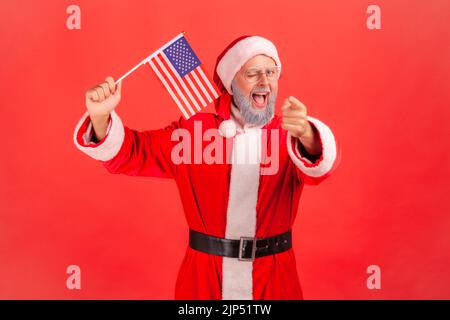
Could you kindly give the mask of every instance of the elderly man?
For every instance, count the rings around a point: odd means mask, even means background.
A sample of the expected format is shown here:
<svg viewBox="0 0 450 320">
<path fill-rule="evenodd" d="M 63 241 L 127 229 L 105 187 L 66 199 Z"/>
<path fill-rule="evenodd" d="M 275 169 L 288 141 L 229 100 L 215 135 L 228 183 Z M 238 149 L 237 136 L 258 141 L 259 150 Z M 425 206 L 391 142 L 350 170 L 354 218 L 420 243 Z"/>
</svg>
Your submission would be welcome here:
<svg viewBox="0 0 450 320">
<path fill-rule="evenodd" d="M 103 164 L 109 172 L 131 175 L 173 178 L 177 183 L 189 228 L 189 243 L 177 279 L 175 293 L 175 299 L 302 299 L 302 292 L 297 273 L 294 253 L 291 241 L 291 229 L 297 213 L 298 205 L 304 184 L 318 184 L 331 174 L 337 163 L 336 143 L 330 128 L 320 121 L 307 115 L 307 108 L 292 95 L 283 101 L 281 118 L 274 114 L 281 64 L 276 48 L 272 42 L 260 36 L 244 36 L 233 41 L 217 59 L 214 80 L 222 94 L 216 102 L 216 114 L 200 113 L 187 120 L 181 119 L 162 129 L 139 132 L 125 127 L 114 109 L 120 101 L 121 85 L 116 86 L 112 77 L 86 92 L 87 111 L 78 124 L 74 134 L 75 145 L 82 151 Z M 199 127 L 202 133 L 212 129 L 220 133 L 216 139 L 231 147 L 231 153 L 223 152 L 224 162 L 175 162 L 172 153 L 179 142 L 175 137 L 177 130 L 193 134 Z M 277 162 L 276 170 L 267 175 L 263 152 L 270 149 Z M 206 141 L 195 141 L 196 146 L 188 146 L 188 152 L 199 147 L 205 151 Z M 254 155 L 254 161 L 244 162 L 236 161 L 242 155 Z"/>
</svg>

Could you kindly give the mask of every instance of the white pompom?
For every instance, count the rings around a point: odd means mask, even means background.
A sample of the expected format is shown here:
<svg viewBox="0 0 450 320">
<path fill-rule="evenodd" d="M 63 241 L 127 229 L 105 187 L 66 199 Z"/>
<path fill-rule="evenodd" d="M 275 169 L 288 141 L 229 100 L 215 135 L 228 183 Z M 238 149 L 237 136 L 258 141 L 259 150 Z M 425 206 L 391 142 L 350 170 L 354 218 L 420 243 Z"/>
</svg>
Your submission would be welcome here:
<svg viewBox="0 0 450 320">
<path fill-rule="evenodd" d="M 221 122 L 219 126 L 219 132 L 223 137 L 227 138 L 231 138 L 235 136 L 236 134 L 236 130 L 237 130 L 235 122 L 232 120 L 226 120 L 222 122 Z"/>
</svg>

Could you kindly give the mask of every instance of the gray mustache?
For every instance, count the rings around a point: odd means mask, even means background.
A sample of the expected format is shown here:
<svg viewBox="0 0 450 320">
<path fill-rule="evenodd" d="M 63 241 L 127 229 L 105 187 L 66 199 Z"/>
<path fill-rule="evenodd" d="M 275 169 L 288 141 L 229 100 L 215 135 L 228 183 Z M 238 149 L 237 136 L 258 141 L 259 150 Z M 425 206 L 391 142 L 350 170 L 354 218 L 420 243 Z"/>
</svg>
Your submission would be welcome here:
<svg viewBox="0 0 450 320">
<path fill-rule="evenodd" d="M 270 92 L 270 87 L 262 87 L 258 88 L 256 88 L 252 91 L 252 95 L 254 93 L 266 92 Z"/>
</svg>

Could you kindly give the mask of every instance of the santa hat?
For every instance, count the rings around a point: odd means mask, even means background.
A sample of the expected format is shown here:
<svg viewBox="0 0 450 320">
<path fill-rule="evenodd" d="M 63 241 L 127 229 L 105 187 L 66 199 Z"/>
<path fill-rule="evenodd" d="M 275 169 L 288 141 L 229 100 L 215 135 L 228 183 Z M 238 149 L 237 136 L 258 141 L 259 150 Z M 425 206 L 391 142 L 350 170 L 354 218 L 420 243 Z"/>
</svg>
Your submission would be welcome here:
<svg viewBox="0 0 450 320">
<path fill-rule="evenodd" d="M 217 59 L 213 80 L 221 92 L 221 96 L 215 102 L 217 114 L 224 120 L 219 127 L 219 131 L 224 137 L 229 138 L 233 137 L 236 133 L 236 127 L 234 122 L 230 120 L 230 110 L 232 90 L 231 89 L 231 83 L 236 74 L 247 61 L 257 55 L 263 54 L 273 59 L 277 66 L 281 67 L 281 63 L 275 46 L 271 41 L 259 36 L 250 36 L 246 35 L 238 38 L 231 42 L 219 56 Z"/>
</svg>

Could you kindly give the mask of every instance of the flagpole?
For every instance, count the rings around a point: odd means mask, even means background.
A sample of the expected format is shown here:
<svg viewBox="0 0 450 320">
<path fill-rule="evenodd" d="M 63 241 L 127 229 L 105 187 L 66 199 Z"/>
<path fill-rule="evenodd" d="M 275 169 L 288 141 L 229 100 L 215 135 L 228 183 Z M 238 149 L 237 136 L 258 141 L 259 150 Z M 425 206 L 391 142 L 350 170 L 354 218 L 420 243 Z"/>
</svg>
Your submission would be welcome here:
<svg viewBox="0 0 450 320">
<path fill-rule="evenodd" d="M 183 36 L 184 36 L 185 32 L 183 31 L 174 38 L 168 42 L 163 46 L 159 49 L 147 57 L 138 64 L 135 66 L 130 70 L 119 78 L 119 79 L 115 81 L 115 84 L 118 84 L 120 82 L 137 69 L 142 65 L 148 62 L 149 61 L 163 50 L 169 46 L 174 42 Z"/>
<path fill-rule="evenodd" d="M 122 75 L 119 79 L 115 81 L 115 84 L 118 84 L 120 82 L 133 72 L 137 69 L 147 61 L 147 58 L 143 60 L 138 64 L 126 73 L 127 74 Z"/>
</svg>

